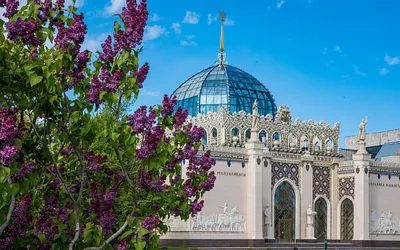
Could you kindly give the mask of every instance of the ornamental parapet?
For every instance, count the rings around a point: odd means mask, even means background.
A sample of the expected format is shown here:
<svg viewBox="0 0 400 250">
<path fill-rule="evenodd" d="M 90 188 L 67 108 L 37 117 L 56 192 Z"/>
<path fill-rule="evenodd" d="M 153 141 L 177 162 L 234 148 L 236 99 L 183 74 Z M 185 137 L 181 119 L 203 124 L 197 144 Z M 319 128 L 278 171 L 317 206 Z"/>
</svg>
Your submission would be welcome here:
<svg viewBox="0 0 400 250">
<path fill-rule="evenodd" d="M 258 131 L 259 139 L 265 146 L 274 151 L 291 152 L 303 152 L 308 151 L 313 155 L 329 155 L 337 157 L 339 136 L 340 132 L 340 125 L 337 121 L 333 126 L 322 121 L 317 123 L 312 120 L 304 121 L 298 118 L 294 121 L 291 120 L 291 115 L 288 107 L 281 105 L 274 120 L 273 115 L 260 116 L 256 128 Z M 200 114 L 194 117 L 189 116 L 186 121 L 200 127 L 204 128 L 206 133 L 203 139 L 203 144 L 207 145 L 220 146 L 235 148 L 244 148 L 245 143 L 250 139 L 253 114 L 247 114 L 243 111 L 236 113 L 230 114 L 226 108 L 223 106 L 219 112 L 210 112 L 204 115 Z"/>
</svg>

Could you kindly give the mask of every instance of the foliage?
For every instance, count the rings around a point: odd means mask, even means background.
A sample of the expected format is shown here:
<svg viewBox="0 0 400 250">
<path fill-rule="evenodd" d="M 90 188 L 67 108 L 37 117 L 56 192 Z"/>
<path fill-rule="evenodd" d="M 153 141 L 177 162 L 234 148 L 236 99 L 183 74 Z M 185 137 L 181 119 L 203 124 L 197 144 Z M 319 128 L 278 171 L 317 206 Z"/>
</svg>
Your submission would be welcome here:
<svg viewBox="0 0 400 250">
<path fill-rule="evenodd" d="M 102 45 L 102 51 L 94 53 L 82 49 L 86 31 L 83 14 L 78 12 L 74 6 L 64 7 L 64 0 L 31 0 L 19 9 L 17 0 L 0 0 L 0 8 L 5 8 L 6 21 L 0 20 L 0 245 L 0 249 L 101 249 L 105 248 L 132 249 L 156 249 L 161 234 L 166 233 L 169 227 L 162 221 L 172 215 L 185 220 L 199 212 L 203 206 L 202 195 L 214 187 L 215 175 L 210 170 L 214 162 L 209 153 L 199 154 L 198 149 L 204 130 L 185 123 L 187 112 L 180 109 L 175 110 L 176 99 L 165 96 L 162 104 L 150 108 L 141 107 L 129 116 L 127 105 L 137 99 L 149 69 L 147 62 L 140 67 L 138 57 L 148 14 L 145 0 L 137 4 L 135 0 L 128 0 L 119 17 L 121 21 L 114 23 L 114 36 L 108 36 Z M 181 176 L 183 160 L 187 161 L 186 176 Z"/>
</svg>

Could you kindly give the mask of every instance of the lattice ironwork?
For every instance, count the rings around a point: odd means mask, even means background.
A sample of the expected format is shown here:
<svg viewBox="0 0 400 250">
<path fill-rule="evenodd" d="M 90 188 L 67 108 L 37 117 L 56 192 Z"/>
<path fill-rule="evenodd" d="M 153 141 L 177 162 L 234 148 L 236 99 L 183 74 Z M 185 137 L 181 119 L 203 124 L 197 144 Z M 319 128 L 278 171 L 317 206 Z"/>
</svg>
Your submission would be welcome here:
<svg viewBox="0 0 400 250">
<path fill-rule="evenodd" d="M 298 187 L 298 175 L 299 171 L 298 168 L 298 164 L 287 163 L 279 162 L 272 162 L 272 167 L 271 188 L 272 190 L 276 182 L 285 177 L 291 179 Z"/>
<path fill-rule="evenodd" d="M 325 200 L 326 199 L 320 198 L 315 202 L 315 210 L 317 213 L 315 219 L 315 231 L 314 235 L 318 240 L 322 240 L 327 239 L 327 221 L 328 217 L 327 210 L 327 204 Z"/>
<path fill-rule="evenodd" d="M 354 231 L 354 208 L 353 204 L 351 200 L 346 198 L 342 203 L 341 206 L 341 239 L 346 240 L 352 240 Z"/>
<path fill-rule="evenodd" d="M 295 230 L 294 232 L 295 224 L 295 194 L 293 188 L 288 182 L 284 182 L 277 187 L 275 194 L 275 206 L 274 211 L 275 219 L 274 223 L 275 227 L 275 237 L 278 241 L 282 242 L 287 241 L 294 241 L 295 235 Z"/>
<path fill-rule="evenodd" d="M 343 178 L 339 178 L 339 195 L 338 197 L 339 201 L 342 197 L 347 196 L 351 196 L 354 200 L 354 177 L 347 177 Z"/>
<path fill-rule="evenodd" d="M 330 199 L 330 174 L 331 172 L 329 167 L 325 167 L 315 166 L 313 168 L 313 196 L 314 200 L 318 195 L 326 195 L 326 199 Z"/>
</svg>

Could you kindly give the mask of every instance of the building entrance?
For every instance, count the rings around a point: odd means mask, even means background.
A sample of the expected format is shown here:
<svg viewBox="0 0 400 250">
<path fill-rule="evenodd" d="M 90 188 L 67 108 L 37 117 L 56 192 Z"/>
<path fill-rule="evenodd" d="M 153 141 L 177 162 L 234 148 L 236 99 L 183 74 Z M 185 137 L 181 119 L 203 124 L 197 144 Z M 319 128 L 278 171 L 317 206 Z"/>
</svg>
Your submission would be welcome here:
<svg viewBox="0 0 400 250">
<path fill-rule="evenodd" d="M 295 238 L 295 195 L 294 191 L 292 187 L 287 181 L 281 183 L 276 190 L 274 200 L 275 198 L 274 217 L 275 239 L 279 242 L 293 242 Z"/>
</svg>

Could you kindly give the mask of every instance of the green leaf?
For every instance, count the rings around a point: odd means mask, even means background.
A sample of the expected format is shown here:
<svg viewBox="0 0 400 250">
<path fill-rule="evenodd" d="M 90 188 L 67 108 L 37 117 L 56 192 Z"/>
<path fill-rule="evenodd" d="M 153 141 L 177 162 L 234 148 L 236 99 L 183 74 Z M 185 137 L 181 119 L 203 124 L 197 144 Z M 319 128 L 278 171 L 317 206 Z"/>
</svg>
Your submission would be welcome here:
<svg viewBox="0 0 400 250">
<path fill-rule="evenodd" d="M 59 232 L 60 232 L 67 228 L 68 227 L 64 224 L 58 224 L 58 228 Z"/>
<path fill-rule="evenodd" d="M 32 87 L 36 85 L 42 81 L 43 77 L 42 76 L 34 75 L 34 74 L 30 76 L 29 79 L 31 86 Z"/>
<path fill-rule="evenodd" d="M 36 236 L 39 238 L 39 239 L 41 243 L 45 243 L 46 242 L 45 235 L 44 234 L 40 234 Z"/>
<path fill-rule="evenodd" d="M 103 98 L 103 96 L 108 92 L 104 91 L 101 91 L 99 95 L 101 101 Z"/>
<path fill-rule="evenodd" d="M 136 250 L 143 250 L 145 248 L 146 244 L 146 242 L 141 240 L 138 240 L 138 241 L 134 243 L 135 249 Z"/>
<path fill-rule="evenodd" d="M 149 231 L 148 230 L 144 228 L 140 228 L 139 233 L 139 237 L 145 236 L 144 235 L 149 233 Z"/>
<path fill-rule="evenodd" d="M 125 238 L 134 232 L 133 230 L 130 230 L 126 231 L 122 236 L 121 235 L 119 239 L 121 240 Z"/>
</svg>

